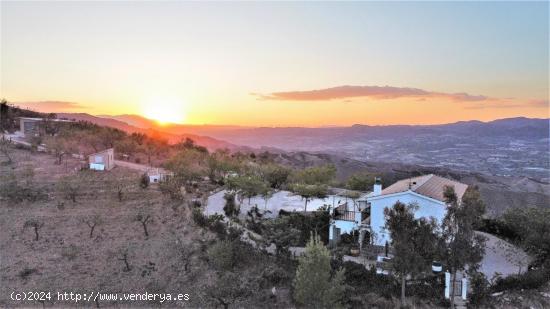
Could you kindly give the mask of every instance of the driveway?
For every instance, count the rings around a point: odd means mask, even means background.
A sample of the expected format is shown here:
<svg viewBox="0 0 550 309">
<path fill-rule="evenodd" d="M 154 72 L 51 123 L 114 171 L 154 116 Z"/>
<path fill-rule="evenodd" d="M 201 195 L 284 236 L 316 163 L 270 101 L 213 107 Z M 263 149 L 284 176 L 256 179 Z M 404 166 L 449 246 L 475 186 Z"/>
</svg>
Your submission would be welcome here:
<svg viewBox="0 0 550 309">
<path fill-rule="evenodd" d="M 529 256 L 521 249 L 495 236 L 482 232 L 475 232 L 487 238 L 486 243 L 485 255 L 481 263 L 480 271 L 486 275 L 487 279 L 491 280 L 496 274 L 500 274 L 503 277 L 514 274 L 522 273 L 526 271 L 527 267 L 531 260 Z"/>
<path fill-rule="evenodd" d="M 284 210 L 289 212 L 298 211 L 303 211 L 304 209 L 305 200 L 298 195 L 296 195 L 288 191 L 278 191 L 270 198 L 267 201 L 258 196 L 251 198 L 250 203 L 246 198 L 241 205 L 241 215 L 245 215 L 255 204 L 261 210 L 265 209 L 271 211 L 271 213 L 266 214 L 266 217 L 273 218 L 277 216 L 280 210 Z M 224 215 L 223 207 L 225 206 L 224 194 L 228 191 L 222 190 L 208 197 L 207 205 L 204 212 L 207 215 L 219 214 Z M 324 199 L 313 199 L 308 202 L 307 211 L 313 211 L 318 209 L 324 205 L 329 205 L 331 206 L 338 205 L 338 201 L 342 201 L 345 199 L 340 196 L 331 195 Z"/>
</svg>

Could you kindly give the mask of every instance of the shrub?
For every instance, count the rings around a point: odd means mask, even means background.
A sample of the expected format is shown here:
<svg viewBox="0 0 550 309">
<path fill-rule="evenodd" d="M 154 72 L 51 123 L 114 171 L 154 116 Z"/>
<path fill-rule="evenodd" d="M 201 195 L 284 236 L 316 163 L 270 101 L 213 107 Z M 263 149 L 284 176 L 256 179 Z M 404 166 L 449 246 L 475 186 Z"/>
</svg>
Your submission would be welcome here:
<svg viewBox="0 0 550 309">
<path fill-rule="evenodd" d="M 148 187 L 150 183 L 150 180 L 147 174 L 148 173 L 145 173 L 141 175 L 139 183 L 140 187 L 144 189 Z"/>
<path fill-rule="evenodd" d="M 262 271 L 262 279 L 267 283 L 265 284 L 275 285 L 283 283 L 287 281 L 291 278 L 291 276 L 286 270 L 281 267 L 275 265 L 270 265 Z"/>
<path fill-rule="evenodd" d="M 517 289 L 533 289 L 538 288 L 542 286 L 547 283 L 550 277 L 550 270 L 542 268 L 544 269 L 529 271 L 519 275 L 511 275 L 504 278 L 500 278 L 496 281 L 491 290 L 494 292 L 498 292 L 506 290 Z"/>
<path fill-rule="evenodd" d="M 191 206 L 194 208 L 200 208 L 202 206 L 202 202 L 198 199 L 193 199 L 191 202 Z"/>
<path fill-rule="evenodd" d="M 501 220 L 489 218 L 485 218 L 480 221 L 480 226 L 476 227 L 476 231 L 477 230 L 488 233 L 513 242 L 517 241 L 519 238 L 519 236 L 515 230 L 515 229 L 505 222 Z"/>
<path fill-rule="evenodd" d="M 489 286 L 489 282 L 484 274 L 479 272 L 474 272 L 470 277 L 471 287 L 470 291 L 468 295 L 468 302 L 475 307 L 485 307 L 489 299 L 490 291 Z"/>
<path fill-rule="evenodd" d="M 209 221 L 207 217 L 204 215 L 200 209 L 193 209 L 192 216 L 194 222 L 200 227 L 206 227 L 209 225 Z"/>
<path fill-rule="evenodd" d="M 27 279 L 29 276 L 38 272 L 37 269 L 33 268 L 26 268 L 19 272 L 19 277 L 22 279 Z"/>
<path fill-rule="evenodd" d="M 210 216 L 209 219 L 209 224 L 208 226 L 210 230 L 218 235 L 218 237 L 222 238 L 222 239 L 226 238 L 227 234 L 228 234 L 226 225 L 221 219 L 216 217 Z"/>
<path fill-rule="evenodd" d="M 280 217 L 287 216 L 289 223 L 289 227 L 296 229 L 300 231 L 300 237 L 298 245 L 303 246 L 309 241 L 311 233 L 313 232 L 317 233 L 324 244 L 328 244 L 328 237 L 329 229 L 325 227 L 329 225 L 330 218 L 329 211 L 325 208 L 320 208 L 319 210 L 306 214 L 294 212 L 287 212 L 280 209 L 279 215 Z"/>
<path fill-rule="evenodd" d="M 246 227 L 250 230 L 256 233 L 261 234 L 262 234 L 263 227 L 265 219 L 263 218 L 264 216 L 259 210 L 257 206 L 253 206 L 247 213 L 246 220 Z"/>
<path fill-rule="evenodd" d="M 376 270 L 373 268 L 367 270 L 363 265 L 348 261 L 343 263 L 343 267 L 345 270 L 345 283 L 355 288 L 356 292 L 361 294 L 362 293 L 373 292 L 387 298 L 391 298 L 392 296 L 399 295 L 400 290 L 394 279 L 389 276 L 381 276 L 376 274 Z"/>
<path fill-rule="evenodd" d="M 47 198 L 47 194 L 44 189 L 35 184 L 33 180 L 34 174 L 22 172 L 18 173 L 9 172 L 3 174 L 0 178 L 0 195 L 9 201 L 15 203 L 26 201 L 33 202 L 46 199 Z"/>
<path fill-rule="evenodd" d="M 239 215 L 240 210 L 235 201 L 235 193 L 230 192 L 226 192 L 223 197 L 225 201 L 225 204 L 223 208 L 224 212 L 227 217 L 235 217 Z"/>
<path fill-rule="evenodd" d="M 62 256 L 68 260 L 71 261 L 75 259 L 78 255 L 78 247 L 73 244 L 70 245 L 70 246 L 63 248 L 61 255 Z"/>
<path fill-rule="evenodd" d="M 217 242 L 211 247 L 207 250 L 207 254 L 209 262 L 213 265 L 215 269 L 227 271 L 232 269 L 236 264 L 236 253 L 235 246 L 234 242 L 223 240 Z"/>
<path fill-rule="evenodd" d="M 194 208 L 192 214 L 193 221 L 200 227 L 207 228 L 222 238 L 226 238 L 228 234 L 227 227 L 223 220 L 223 215 L 214 215 L 208 216 L 204 215 L 200 209 Z"/>
</svg>

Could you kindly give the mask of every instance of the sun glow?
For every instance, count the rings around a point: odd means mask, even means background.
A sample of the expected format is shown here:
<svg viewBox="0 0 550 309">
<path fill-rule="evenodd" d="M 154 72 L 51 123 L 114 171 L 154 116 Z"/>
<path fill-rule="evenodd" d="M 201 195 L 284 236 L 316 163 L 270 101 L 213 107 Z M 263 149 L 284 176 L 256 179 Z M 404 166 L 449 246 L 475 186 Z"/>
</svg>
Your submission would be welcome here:
<svg viewBox="0 0 550 309">
<path fill-rule="evenodd" d="M 161 124 L 175 123 L 180 124 L 185 121 L 185 105 L 183 101 L 179 99 L 171 98 L 153 98 L 145 101 L 142 105 L 142 114 L 146 117 L 155 120 Z"/>
</svg>

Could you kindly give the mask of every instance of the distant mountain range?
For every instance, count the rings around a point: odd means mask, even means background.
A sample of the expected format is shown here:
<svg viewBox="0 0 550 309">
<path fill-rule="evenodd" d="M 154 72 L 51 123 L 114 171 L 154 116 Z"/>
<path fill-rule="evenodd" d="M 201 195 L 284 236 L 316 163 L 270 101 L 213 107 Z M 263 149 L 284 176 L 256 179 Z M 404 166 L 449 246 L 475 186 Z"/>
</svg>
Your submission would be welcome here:
<svg viewBox="0 0 550 309">
<path fill-rule="evenodd" d="M 225 140 L 236 144 L 257 147 L 265 146 L 291 150 L 296 150 L 295 145 L 289 145 L 288 138 L 301 138 L 305 139 L 318 138 L 324 142 L 333 138 L 339 139 L 374 138 L 400 138 L 422 134 L 461 134 L 466 135 L 471 134 L 495 137 L 500 136 L 518 138 L 536 139 L 549 137 L 549 119 L 541 119 L 520 117 L 503 119 L 485 122 L 475 120 L 436 125 L 382 125 L 374 126 L 358 124 L 347 127 L 321 127 L 317 128 L 295 127 L 250 127 L 223 125 L 188 125 L 172 124 L 160 125 L 156 121 L 137 115 L 127 115 L 102 115 L 96 117 L 107 118 L 121 121 L 133 126 L 145 129 L 154 129 L 173 134 L 194 134 L 205 135 Z"/>
<path fill-rule="evenodd" d="M 85 114 L 59 114 L 60 117 L 72 118 L 118 128 L 128 132 L 142 132 L 159 135 L 173 142 L 189 137 L 210 149 L 227 148 L 231 150 L 268 150 L 272 152 L 282 152 L 303 151 L 314 153 L 334 154 L 365 162 L 392 162 L 479 172 L 493 175 L 516 176 L 527 176 L 550 183 L 550 164 L 548 157 L 550 150 L 550 120 L 519 117 L 484 122 L 480 121 L 466 121 L 437 125 L 389 125 L 385 126 L 355 125 L 344 127 L 325 127 L 315 128 L 293 127 L 251 127 L 212 125 L 203 125 L 159 124 L 155 121 L 138 115 L 96 116 Z"/>
</svg>

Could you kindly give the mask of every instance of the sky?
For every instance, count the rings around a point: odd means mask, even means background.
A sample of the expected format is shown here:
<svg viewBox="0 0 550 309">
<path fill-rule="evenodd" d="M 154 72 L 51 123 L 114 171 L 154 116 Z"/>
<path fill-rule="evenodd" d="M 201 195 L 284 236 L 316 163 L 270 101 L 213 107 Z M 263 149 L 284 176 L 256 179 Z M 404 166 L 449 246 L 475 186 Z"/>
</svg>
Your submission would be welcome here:
<svg viewBox="0 0 550 309">
<path fill-rule="evenodd" d="M 43 111 L 101 114 L 137 114 L 167 122 L 261 126 L 316 126 L 366 124 L 433 124 L 475 119 L 484 121 L 517 116 L 549 118 L 549 2 L 222 2 L 20 2 L 0 1 L 0 96 L 15 104 Z"/>
</svg>

